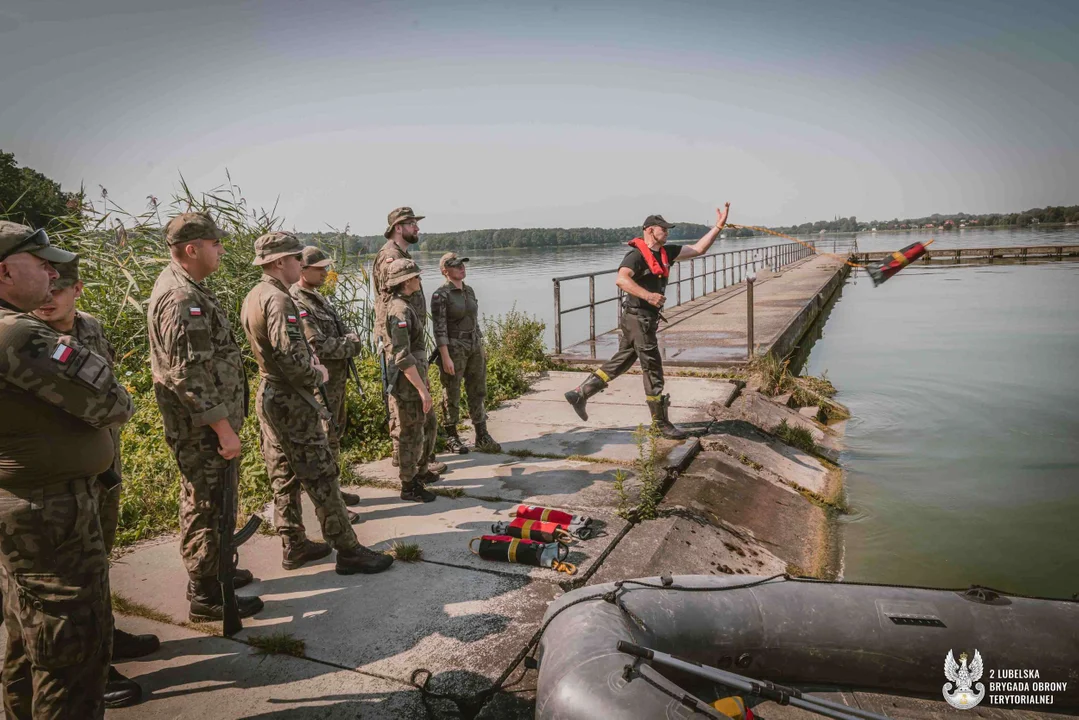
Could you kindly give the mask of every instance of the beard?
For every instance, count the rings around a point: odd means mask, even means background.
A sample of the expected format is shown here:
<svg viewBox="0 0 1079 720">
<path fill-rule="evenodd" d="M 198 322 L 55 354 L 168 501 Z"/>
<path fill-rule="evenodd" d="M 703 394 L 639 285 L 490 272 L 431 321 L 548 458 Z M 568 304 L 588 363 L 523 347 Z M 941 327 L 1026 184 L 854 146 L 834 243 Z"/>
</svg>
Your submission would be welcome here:
<svg viewBox="0 0 1079 720">
<path fill-rule="evenodd" d="M 418 230 L 416 231 L 406 230 L 402 229 L 402 236 L 405 241 L 413 245 L 419 243 L 419 234 Z"/>
</svg>

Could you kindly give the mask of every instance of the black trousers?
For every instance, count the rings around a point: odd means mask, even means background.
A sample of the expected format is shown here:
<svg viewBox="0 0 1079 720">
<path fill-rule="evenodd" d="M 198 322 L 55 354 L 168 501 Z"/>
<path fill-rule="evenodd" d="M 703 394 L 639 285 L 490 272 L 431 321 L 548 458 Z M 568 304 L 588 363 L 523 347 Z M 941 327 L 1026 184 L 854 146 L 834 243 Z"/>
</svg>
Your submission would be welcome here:
<svg viewBox="0 0 1079 720">
<path fill-rule="evenodd" d="M 618 351 L 597 371 L 597 375 L 607 382 L 627 371 L 639 358 L 643 377 L 645 392 L 649 400 L 656 400 L 663 393 L 664 381 L 662 362 L 657 339 L 658 315 L 644 314 L 629 310 L 623 310 L 620 326 L 621 337 Z"/>
</svg>

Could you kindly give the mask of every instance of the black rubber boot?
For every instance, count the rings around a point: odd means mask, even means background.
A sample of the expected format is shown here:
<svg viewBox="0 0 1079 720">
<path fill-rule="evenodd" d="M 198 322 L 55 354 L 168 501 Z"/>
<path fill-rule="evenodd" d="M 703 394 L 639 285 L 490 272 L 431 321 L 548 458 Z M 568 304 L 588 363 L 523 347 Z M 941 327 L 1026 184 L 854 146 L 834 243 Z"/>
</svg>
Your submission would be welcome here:
<svg viewBox="0 0 1079 720">
<path fill-rule="evenodd" d="M 664 438 L 676 440 L 682 440 L 688 437 L 686 433 L 675 426 L 668 420 L 668 412 L 670 401 L 670 395 L 661 395 L 658 400 L 649 400 L 648 404 L 654 423 L 660 431 Z"/>
<path fill-rule="evenodd" d="M 240 568 L 236 568 L 234 572 L 233 581 L 233 585 L 234 589 L 238 589 L 250 584 L 253 580 L 253 574 L 248 570 Z"/>
<path fill-rule="evenodd" d="M 105 707 L 112 709 L 128 707 L 138 704 L 142 698 L 142 691 L 140 686 L 134 681 L 122 675 L 114 666 L 110 666 L 104 697 Z"/>
<path fill-rule="evenodd" d="M 486 422 L 480 422 L 475 425 L 476 435 L 475 443 L 477 450 L 488 453 L 500 453 L 502 449 L 501 447 L 488 432 Z"/>
<path fill-rule="evenodd" d="M 390 555 L 373 551 L 360 544 L 358 547 L 352 550 L 338 550 L 336 560 L 335 573 L 342 575 L 347 575 L 359 573 L 372 574 L 381 572 L 389 568 L 395 560 Z"/>
<path fill-rule="evenodd" d="M 435 500 L 437 496 L 426 489 L 422 482 L 413 482 L 407 484 L 403 484 L 400 496 L 402 500 L 413 502 L 420 502 L 427 503 Z"/>
<path fill-rule="evenodd" d="M 113 650 L 112 659 L 117 660 L 133 659 L 151 654 L 160 648 L 160 642 L 158 636 L 151 634 L 143 634 L 135 635 L 114 627 L 113 640 Z"/>
<path fill-rule="evenodd" d="M 346 492 L 342 490 L 341 495 L 343 499 L 346 506 L 355 506 L 360 504 L 361 499 L 359 495 L 357 494 Z"/>
<path fill-rule="evenodd" d="M 220 585 L 214 577 L 200 582 L 191 582 L 191 588 L 195 593 L 190 602 L 189 619 L 193 622 L 204 622 L 221 621 L 223 617 L 223 603 Z M 250 617 L 263 609 L 263 601 L 257 596 L 242 596 L 236 595 L 239 618 Z"/>
<path fill-rule="evenodd" d="M 459 454 L 468 454 L 469 448 L 463 443 L 458 434 L 456 427 L 452 426 L 443 427 L 446 438 L 445 445 L 447 452 Z"/>
<path fill-rule="evenodd" d="M 286 536 L 283 543 L 283 556 L 282 567 L 286 570 L 295 570 L 310 562 L 327 557 L 331 552 L 331 548 L 327 543 L 312 541 L 308 539 L 293 544 Z"/>
<path fill-rule="evenodd" d="M 586 403 L 587 399 L 604 390 L 608 384 L 593 372 L 580 386 L 573 390 L 565 393 L 566 400 L 571 404 L 578 415 L 581 419 L 587 421 Z"/>
</svg>

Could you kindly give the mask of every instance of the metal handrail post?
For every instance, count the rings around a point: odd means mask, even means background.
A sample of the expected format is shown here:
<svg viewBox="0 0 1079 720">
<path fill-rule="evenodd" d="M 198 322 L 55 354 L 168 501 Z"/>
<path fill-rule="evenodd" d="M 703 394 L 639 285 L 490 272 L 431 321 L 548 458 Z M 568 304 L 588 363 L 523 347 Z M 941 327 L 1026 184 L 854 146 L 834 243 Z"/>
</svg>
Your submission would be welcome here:
<svg viewBox="0 0 1079 720">
<path fill-rule="evenodd" d="M 553 279 L 554 287 L 555 335 L 555 354 L 561 354 L 562 350 L 561 316 L 560 299 L 560 282 L 557 278 Z"/>
<path fill-rule="evenodd" d="M 692 258 L 690 261 L 690 280 L 691 284 L 690 289 L 691 297 L 691 301 L 695 299 L 695 282 L 696 278 L 695 271 L 695 266 L 696 258 Z"/>
<path fill-rule="evenodd" d="M 589 275 L 589 302 L 590 324 L 590 339 L 594 344 L 595 338 L 595 275 Z"/>
<path fill-rule="evenodd" d="M 682 280 L 681 275 L 681 263 L 676 266 L 677 273 L 676 290 L 676 306 L 680 306 L 681 302 L 681 284 Z"/>
<path fill-rule="evenodd" d="M 754 356 L 754 310 L 753 293 L 755 277 L 751 274 L 747 279 L 747 360 L 752 360 Z"/>
</svg>

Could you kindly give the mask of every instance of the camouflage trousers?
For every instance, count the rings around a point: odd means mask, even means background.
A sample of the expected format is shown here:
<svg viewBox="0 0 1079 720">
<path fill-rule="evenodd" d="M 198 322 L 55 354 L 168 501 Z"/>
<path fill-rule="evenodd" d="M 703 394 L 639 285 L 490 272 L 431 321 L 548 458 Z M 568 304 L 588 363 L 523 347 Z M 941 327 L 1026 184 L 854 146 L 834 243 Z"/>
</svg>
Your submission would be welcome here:
<svg viewBox="0 0 1079 720">
<path fill-rule="evenodd" d="M 104 718 L 104 694 L 112 648 L 113 625 L 108 576 L 108 563 L 94 496 L 93 479 L 81 479 L 29 490 L 0 490 L 0 588 L 3 594 L 3 615 L 8 637 L 2 673 L 3 703 L 8 720 L 86 718 Z"/>
<path fill-rule="evenodd" d="M 219 445 L 216 433 L 206 426 L 199 435 L 182 439 L 167 438 L 181 474 L 180 501 L 180 544 L 182 558 L 190 579 L 194 581 L 217 577 L 219 563 L 220 543 L 219 521 L 221 484 L 228 476 L 228 463 L 218 452 Z"/>
<path fill-rule="evenodd" d="M 477 341 L 450 339 L 449 352 L 455 371 L 454 375 L 448 375 L 441 367 L 439 362 L 440 377 L 444 390 L 442 406 L 445 426 L 456 426 L 460 417 L 460 400 L 462 381 L 466 392 L 470 419 L 474 424 L 486 422 L 486 413 L 484 405 L 486 394 L 486 359 L 481 342 Z"/>
<path fill-rule="evenodd" d="M 293 543 L 301 542 L 307 537 L 302 517 L 301 490 L 305 490 L 314 505 L 324 540 L 337 550 L 357 548 L 359 543 L 351 526 L 339 486 L 339 467 L 330 448 L 324 421 L 314 407 L 294 390 L 262 379 L 257 392 L 256 409 L 261 429 L 260 446 L 274 494 L 274 525 L 279 533 Z"/>
<path fill-rule="evenodd" d="M 399 477 L 403 486 L 409 486 L 417 474 L 427 473 L 429 459 L 433 457 L 437 435 L 437 419 L 433 407 L 428 413 L 424 414 L 420 394 L 403 373 L 397 375 L 389 400 L 391 415 L 390 433 L 398 448 L 399 466 Z M 424 382 L 427 383 L 427 368 L 419 363 L 417 368 Z M 396 425 L 391 421 L 395 413 L 398 421 Z"/>
<path fill-rule="evenodd" d="M 347 427 L 346 399 L 348 376 L 347 365 L 343 365 L 340 371 L 335 367 L 330 368 L 330 379 L 326 386 L 328 395 L 326 402 L 334 421 L 327 429 L 327 434 L 330 447 L 335 458 L 339 458 L 340 450 L 340 441 Z"/>
</svg>

